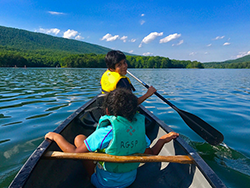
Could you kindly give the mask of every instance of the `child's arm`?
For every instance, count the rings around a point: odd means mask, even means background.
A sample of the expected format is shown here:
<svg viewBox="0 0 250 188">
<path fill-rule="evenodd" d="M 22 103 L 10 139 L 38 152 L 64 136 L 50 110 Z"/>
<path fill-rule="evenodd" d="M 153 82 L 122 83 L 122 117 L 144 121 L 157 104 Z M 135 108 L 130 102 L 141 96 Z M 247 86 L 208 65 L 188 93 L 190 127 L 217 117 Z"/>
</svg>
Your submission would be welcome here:
<svg viewBox="0 0 250 188">
<path fill-rule="evenodd" d="M 49 139 L 56 142 L 57 144 L 63 152 L 72 153 L 80 153 L 89 152 L 84 142 L 83 143 L 80 147 L 76 147 L 72 144 L 71 144 L 66 140 L 65 139 L 63 136 L 57 133 L 53 132 L 50 132 L 45 135 L 45 139 Z"/>
<path fill-rule="evenodd" d="M 152 86 L 150 86 L 147 91 L 146 94 L 145 94 L 142 96 L 138 98 L 138 105 L 145 101 L 148 97 L 152 96 L 156 91 L 156 89 Z"/>
<path fill-rule="evenodd" d="M 171 132 L 161 137 L 152 148 L 147 148 L 144 153 L 147 154 L 158 155 L 160 152 L 165 143 L 167 143 L 171 141 L 173 139 L 179 136 L 179 134 L 174 132 Z"/>
</svg>

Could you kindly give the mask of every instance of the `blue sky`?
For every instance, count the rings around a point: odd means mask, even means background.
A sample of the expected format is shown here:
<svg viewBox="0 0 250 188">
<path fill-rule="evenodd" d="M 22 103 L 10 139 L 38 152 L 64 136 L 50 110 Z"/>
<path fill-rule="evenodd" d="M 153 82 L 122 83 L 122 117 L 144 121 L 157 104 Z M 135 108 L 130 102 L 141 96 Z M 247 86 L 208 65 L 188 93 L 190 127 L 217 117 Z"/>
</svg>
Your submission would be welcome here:
<svg viewBox="0 0 250 188">
<path fill-rule="evenodd" d="M 250 55 L 250 0 L 188 0 L 171 1 L 167 0 L 149 0 L 139 1 L 133 0 L 117 1 L 108 1 L 98 0 L 89 1 L 41 0 L 0 0 L 0 26 L 11 27 L 36 32 L 46 33 L 55 36 L 68 38 L 86 42 L 139 55 L 165 56 L 171 59 L 186 60 L 196 60 L 201 62 L 222 61 L 239 58 L 246 55 Z"/>
</svg>

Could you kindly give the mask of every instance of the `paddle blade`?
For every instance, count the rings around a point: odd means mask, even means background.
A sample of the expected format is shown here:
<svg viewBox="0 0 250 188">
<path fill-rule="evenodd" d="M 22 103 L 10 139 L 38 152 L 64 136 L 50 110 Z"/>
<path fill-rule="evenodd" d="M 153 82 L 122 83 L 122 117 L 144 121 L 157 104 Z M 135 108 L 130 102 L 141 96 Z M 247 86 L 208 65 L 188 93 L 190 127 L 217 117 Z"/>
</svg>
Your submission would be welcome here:
<svg viewBox="0 0 250 188">
<path fill-rule="evenodd" d="M 206 122 L 200 118 L 188 112 L 181 110 L 177 108 L 176 110 L 188 126 L 207 142 L 212 145 L 219 145 L 224 139 L 224 137 L 222 133 L 221 133 Z"/>
</svg>

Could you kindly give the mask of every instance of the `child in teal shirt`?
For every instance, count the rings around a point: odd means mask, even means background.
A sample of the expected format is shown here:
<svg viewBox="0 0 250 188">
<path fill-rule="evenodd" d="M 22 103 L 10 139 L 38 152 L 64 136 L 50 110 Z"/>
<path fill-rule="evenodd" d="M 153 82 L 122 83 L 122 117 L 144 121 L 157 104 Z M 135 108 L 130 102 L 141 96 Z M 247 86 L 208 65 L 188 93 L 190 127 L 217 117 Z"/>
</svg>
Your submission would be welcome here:
<svg viewBox="0 0 250 188">
<path fill-rule="evenodd" d="M 52 132 L 46 134 L 44 139 L 54 140 L 64 152 L 78 153 L 91 152 L 105 149 L 105 153 L 113 155 L 130 155 L 134 153 L 143 153 L 157 155 L 165 144 L 178 136 L 180 134 L 173 132 L 171 132 L 161 137 L 154 146 L 150 149 L 150 142 L 145 133 L 145 124 L 144 117 L 136 112 L 137 110 L 137 98 L 131 91 L 124 89 L 117 89 L 107 94 L 104 100 L 104 108 L 106 112 L 106 115 L 101 117 L 97 129 L 87 138 L 83 135 L 79 135 L 76 137 L 73 145 L 68 142 L 59 134 Z M 137 170 L 139 163 L 102 163 L 97 162 L 96 168 L 92 161 L 84 161 L 86 169 L 91 179 L 92 184 L 98 187 L 126 187 L 132 184 L 136 177 Z M 93 171 L 95 167 L 96 171 Z"/>
</svg>

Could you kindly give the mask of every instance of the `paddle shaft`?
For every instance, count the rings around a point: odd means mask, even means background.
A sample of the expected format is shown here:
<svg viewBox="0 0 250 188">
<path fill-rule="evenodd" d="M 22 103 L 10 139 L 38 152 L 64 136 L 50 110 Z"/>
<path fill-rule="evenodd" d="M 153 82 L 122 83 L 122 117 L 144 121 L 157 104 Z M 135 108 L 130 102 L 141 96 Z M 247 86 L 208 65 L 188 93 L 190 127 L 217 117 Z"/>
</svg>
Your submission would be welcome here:
<svg viewBox="0 0 250 188">
<path fill-rule="evenodd" d="M 178 112 L 178 113 L 188 126 L 211 145 L 217 145 L 221 143 L 224 139 L 224 137 L 221 133 L 206 122 L 200 118 L 188 112 L 181 110 L 174 105 L 166 99 L 163 97 L 157 92 L 154 93 L 154 94 Z M 145 83 L 136 77 L 131 73 L 128 71 L 126 72 L 130 74 L 130 75 L 147 88 L 149 88 L 149 86 Z"/>
<path fill-rule="evenodd" d="M 54 151 L 48 151 L 50 152 L 45 153 L 44 157 L 54 159 L 52 158 L 59 159 L 70 159 L 87 160 L 102 161 L 106 162 L 119 163 L 134 163 L 138 162 L 142 163 L 151 162 L 168 162 L 185 164 L 189 164 L 193 163 L 193 161 L 190 157 L 186 155 L 168 156 L 151 155 L 143 154 L 136 154 L 128 156 L 116 156 L 103 153 L 90 152 L 86 153 L 69 153 Z"/>
<path fill-rule="evenodd" d="M 177 107 L 171 103 L 163 97 L 157 92 L 154 93 L 154 94 L 159 97 L 159 98 L 165 102 L 174 109 L 175 109 L 176 111 Z M 148 85 L 141 80 L 136 77 L 131 73 L 128 71 L 126 72 L 128 73 L 139 82 L 148 89 L 150 87 Z"/>
</svg>

